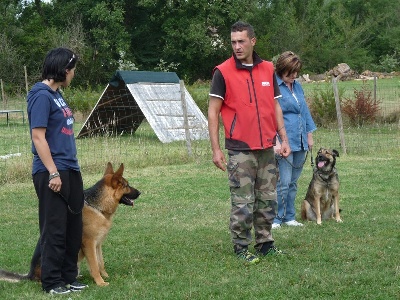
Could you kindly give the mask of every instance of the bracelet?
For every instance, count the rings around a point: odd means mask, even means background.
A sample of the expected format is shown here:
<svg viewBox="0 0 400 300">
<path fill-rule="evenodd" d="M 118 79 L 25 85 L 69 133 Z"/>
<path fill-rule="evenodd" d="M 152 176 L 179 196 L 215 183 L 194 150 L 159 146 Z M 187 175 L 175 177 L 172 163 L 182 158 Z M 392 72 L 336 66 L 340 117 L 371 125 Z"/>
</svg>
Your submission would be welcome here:
<svg viewBox="0 0 400 300">
<path fill-rule="evenodd" d="M 53 178 L 60 177 L 60 174 L 57 172 L 50 174 L 49 176 L 49 180 L 50 182 Z"/>
<path fill-rule="evenodd" d="M 277 130 L 278 133 L 280 133 L 278 132 L 284 128 L 286 127 L 284 125 Z"/>
</svg>

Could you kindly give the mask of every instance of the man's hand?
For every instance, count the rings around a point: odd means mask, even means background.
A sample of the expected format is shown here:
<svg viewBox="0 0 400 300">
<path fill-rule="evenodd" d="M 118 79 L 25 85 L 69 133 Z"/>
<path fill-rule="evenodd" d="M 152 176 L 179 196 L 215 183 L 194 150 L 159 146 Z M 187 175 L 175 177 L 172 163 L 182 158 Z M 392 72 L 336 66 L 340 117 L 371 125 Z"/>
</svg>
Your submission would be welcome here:
<svg viewBox="0 0 400 300">
<path fill-rule="evenodd" d="M 217 167 L 223 171 L 227 170 L 226 169 L 226 165 L 227 165 L 225 157 L 222 151 L 220 149 L 213 152 L 213 162 L 215 165 Z"/>
</svg>

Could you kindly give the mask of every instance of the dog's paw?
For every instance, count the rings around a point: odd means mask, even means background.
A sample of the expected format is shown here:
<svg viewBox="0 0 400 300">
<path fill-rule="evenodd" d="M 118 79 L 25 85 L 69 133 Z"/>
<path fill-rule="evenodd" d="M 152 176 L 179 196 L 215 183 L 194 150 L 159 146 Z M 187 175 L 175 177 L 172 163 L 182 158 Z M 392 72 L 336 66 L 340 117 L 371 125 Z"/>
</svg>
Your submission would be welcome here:
<svg viewBox="0 0 400 300">
<path fill-rule="evenodd" d="M 337 219 L 336 218 L 336 222 L 340 223 L 344 222 L 341 220 L 341 218 Z"/>
<path fill-rule="evenodd" d="M 107 282 L 102 281 L 104 282 L 95 283 L 99 286 L 107 286 L 110 284 Z"/>
<path fill-rule="evenodd" d="M 102 277 L 107 278 L 109 277 L 108 273 L 105 271 L 101 271 L 101 273 Z"/>
</svg>

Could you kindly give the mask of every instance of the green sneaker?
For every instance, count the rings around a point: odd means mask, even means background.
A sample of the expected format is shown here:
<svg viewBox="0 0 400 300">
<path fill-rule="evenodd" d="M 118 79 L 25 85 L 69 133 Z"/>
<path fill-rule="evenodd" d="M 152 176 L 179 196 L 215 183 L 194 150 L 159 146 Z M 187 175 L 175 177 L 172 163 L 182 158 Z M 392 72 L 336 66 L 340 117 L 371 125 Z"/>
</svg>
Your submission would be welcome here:
<svg viewBox="0 0 400 300">
<path fill-rule="evenodd" d="M 256 264 L 260 262 L 260 259 L 255 255 L 250 252 L 246 249 L 244 249 L 237 253 L 237 258 L 244 261 L 249 264 Z"/>
<path fill-rule="evenodd" d="M 267 251 L 265 255 L 269 255 L 273 256 L 278 255 L 286 254 L 286 253 L 279 249 L 275 246 L 271 246 L 273 247 L 270 247 L 268 251 Z"/>
</svg>

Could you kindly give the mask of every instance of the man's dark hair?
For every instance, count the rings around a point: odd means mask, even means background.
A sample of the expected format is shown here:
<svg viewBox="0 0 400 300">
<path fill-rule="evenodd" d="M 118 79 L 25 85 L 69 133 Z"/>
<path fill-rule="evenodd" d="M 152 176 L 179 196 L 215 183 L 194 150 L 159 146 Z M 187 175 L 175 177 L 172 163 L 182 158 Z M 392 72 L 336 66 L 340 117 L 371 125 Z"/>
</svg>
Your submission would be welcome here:
<svg viewBox="0 0 400 300">
<path fill-rule="evenodd" d="M 69 49 L 65 48 L 56 48 L 49 51 L 46 56 L 42 68 L 42 77 L 41 75 L 42 80 L 49 79 L 54 79 L 55 82 L 62 82 L 66 80 L 66 70 L 70 70 L 74 68 L 79 58 Z"/>
<path fill-rule="evenodd" d="M 242 21 L 238 21 L 231 26 L 231 32 L 238 32 L 247 31 L 247 34 L 250 39 L 255 37 L 255 34 L 253 26 L 249 24 Z"/>
</svg>

